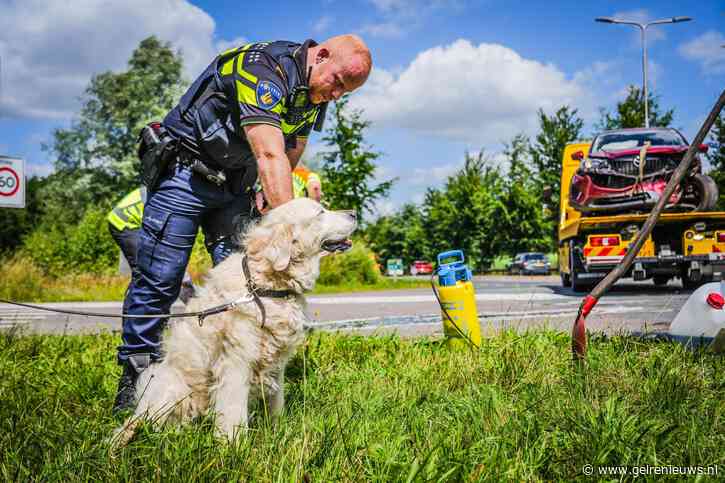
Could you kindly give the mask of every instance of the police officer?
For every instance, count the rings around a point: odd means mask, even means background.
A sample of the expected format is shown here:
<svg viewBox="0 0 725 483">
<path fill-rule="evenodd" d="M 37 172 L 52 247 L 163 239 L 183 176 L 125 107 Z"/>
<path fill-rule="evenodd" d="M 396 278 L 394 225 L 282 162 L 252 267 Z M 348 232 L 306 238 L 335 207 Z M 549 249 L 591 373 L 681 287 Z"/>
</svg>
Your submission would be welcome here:
<svg viewBox="0 0 725 483">
<path fill-rule="evenodd" d="M 252 216 L 252 187 L 258 177 L 271 209 L 293 199 L 291 173 L 305 148 L 307 136 L 314 125 L 320 130 L 326 103 L 360 87 L 368 77 L 372 64 L 369 50 L 361 39 L 353 35 L 342 35 L 318 44 L 310 39 L 301 44 L 284 41 L 253 43 L 229 50 L 216 57 L 182 97 L 179 103 L 164 119 L 163 126 L 175 143 L 177 155 L 155 185 L 150 187 L 138 243 L 137 272 L 132 278 L 124 303 L 124 313 L 138 315 L 166 314 L 177 296 L 198 228 L 204 231 L 206 247 L 216 265 L 237 248 L 237 236 Z M 121 344 L 118 349 L 118 361 L 123 367 L 113 412 L 133 407 L 135 403 L 135 383 L 139 373 L 159 358 L 160 334 L 167 319 L 161 317 L 145 319 L 124 318 Z"/>
<path fill-rule="evenodd" d="M 107 216 L 109 232 L 120 249 L 130 268 L 133 275 L 137 270 L 137 248 L 143 214 L 144 206 L 147 201 L 147 186 L 142 186 L 129 193 L 117 203 Z M 179 297 L 185 305 L 193 295 L 195 290 L 190 274 L 185 271 Z"/>
</svg>

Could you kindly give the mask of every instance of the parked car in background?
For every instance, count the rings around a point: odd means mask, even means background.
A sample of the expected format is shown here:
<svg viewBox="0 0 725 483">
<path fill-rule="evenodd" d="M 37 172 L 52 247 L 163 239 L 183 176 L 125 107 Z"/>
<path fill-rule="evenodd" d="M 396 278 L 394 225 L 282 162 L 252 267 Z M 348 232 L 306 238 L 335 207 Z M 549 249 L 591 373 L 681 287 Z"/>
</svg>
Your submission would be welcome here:
<svg viewBox="0 0 725 483">
<path fill-rule="evenodd" d="M 394 259 L 387 259 L 387 276 L 402 276 L 404 273 L 403 266 L 403 260 L 399 258 Z"/>
<path fill-rule="evenodd" d="M 573 152 L 572 159 L 580 162 L 580 166 L 572 178 L 570 192 L 570 205 L 585 215 L 630 213 L 649 211 L 661 197 L 668 182 L 690 145 L 681 133 L 673 128 L 653 128 L 634 128 L 605 131 L 596 136 L 591 145 L 588 155 L 582 151 Z M 710 176 L 703 174 L 700 159 L 696 156 L 687 175 L 667 202 L 666 211 L 712 211 L 719 197 L 717 185 Z M 708 146 L 704 144 L 697 147 L 700 153 L 706 153 Z M 644 152 L 644 160 L 639 159 Z"/>
<path fill-rule="evenodd" d="M 550 264 L 547 257 L 544 253 L 534 252 L 518 253 L 511 262 L 507 266 L 507 270 L 509 274 L 541 274 L 548 275 L 550 271 Z"/>
<path fill-rule="evenodd" d="M 433 263 L 426 261 L 415 260 L 410 267 L 410 274 L 415 276 L 416 275 L 427 275 L 433 273 Z"/>
</svg>

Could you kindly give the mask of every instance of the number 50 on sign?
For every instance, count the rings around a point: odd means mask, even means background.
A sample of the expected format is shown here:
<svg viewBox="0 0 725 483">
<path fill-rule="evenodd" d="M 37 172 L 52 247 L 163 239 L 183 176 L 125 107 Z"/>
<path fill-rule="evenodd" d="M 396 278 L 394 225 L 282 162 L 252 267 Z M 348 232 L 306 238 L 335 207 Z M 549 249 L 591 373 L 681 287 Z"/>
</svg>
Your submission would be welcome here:
<svg viewBox="0 0 725 483">
<path fill-rule="evenodd" d="M 5 156 L 0 156 L 0 207 L 25 208 L 25 187 L 24 160 Z"/>
</svg>

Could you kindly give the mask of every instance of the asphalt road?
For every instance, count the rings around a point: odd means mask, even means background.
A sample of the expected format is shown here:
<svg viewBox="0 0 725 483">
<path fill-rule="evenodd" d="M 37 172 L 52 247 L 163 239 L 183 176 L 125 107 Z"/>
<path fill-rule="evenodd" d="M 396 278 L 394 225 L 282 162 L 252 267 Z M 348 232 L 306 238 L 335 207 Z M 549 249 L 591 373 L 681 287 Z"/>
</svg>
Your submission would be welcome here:
<svg viewBox="0 0 725 483">
<path fill-rule="evenodd" d="M 430 288 L 413 290 L 370 292 L 308 297 L 310 314 L 316 328 L 322 330 L 340 330 L 365 334 L 397 332 L 403 336 L 441 334 L 440 310 Z M 507 328 L 523 330 L 547 327 L 566 331 L 570 330 L 582 296 L 562 287 L 557 276 L 515 276 L 492 276 L 474 279 L 479 317 L 484 330 Z M 587 327 L 591 330 L 612 333 L 623 331 L 665 331 L 689 296 L 675 280 L 665 287 L 656 287 L 650 282 L 621 281 L 599 303 L 587 320 Z M 94 333 L 99 331 L 120 330 L 120 319 L 63 315 L 0 304 L 0 329 L 19 325 L 24 331 L 42 333 Z M 121 302 L 96 302 L 92 303 L 52 303 L 43 306 L 106 313 L 120 313 Z M 183 305 L 176 303 L 173 310 L 177 312 L 183 311 Z"/>
</svg>

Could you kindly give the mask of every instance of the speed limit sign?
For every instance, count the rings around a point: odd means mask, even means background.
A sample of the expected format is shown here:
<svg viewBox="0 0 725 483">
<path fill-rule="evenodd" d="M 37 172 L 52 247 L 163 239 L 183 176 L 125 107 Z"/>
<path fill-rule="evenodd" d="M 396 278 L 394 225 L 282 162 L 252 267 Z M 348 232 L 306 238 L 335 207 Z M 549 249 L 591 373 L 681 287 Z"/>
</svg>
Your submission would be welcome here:
<svg viewBox="0 0 725 483">
<path fill-rule="evenodd" d="M 25 208 L 25 186 L 24 163 L 24 159 L 0 156 L 0 207 Z"/>
</svg>

